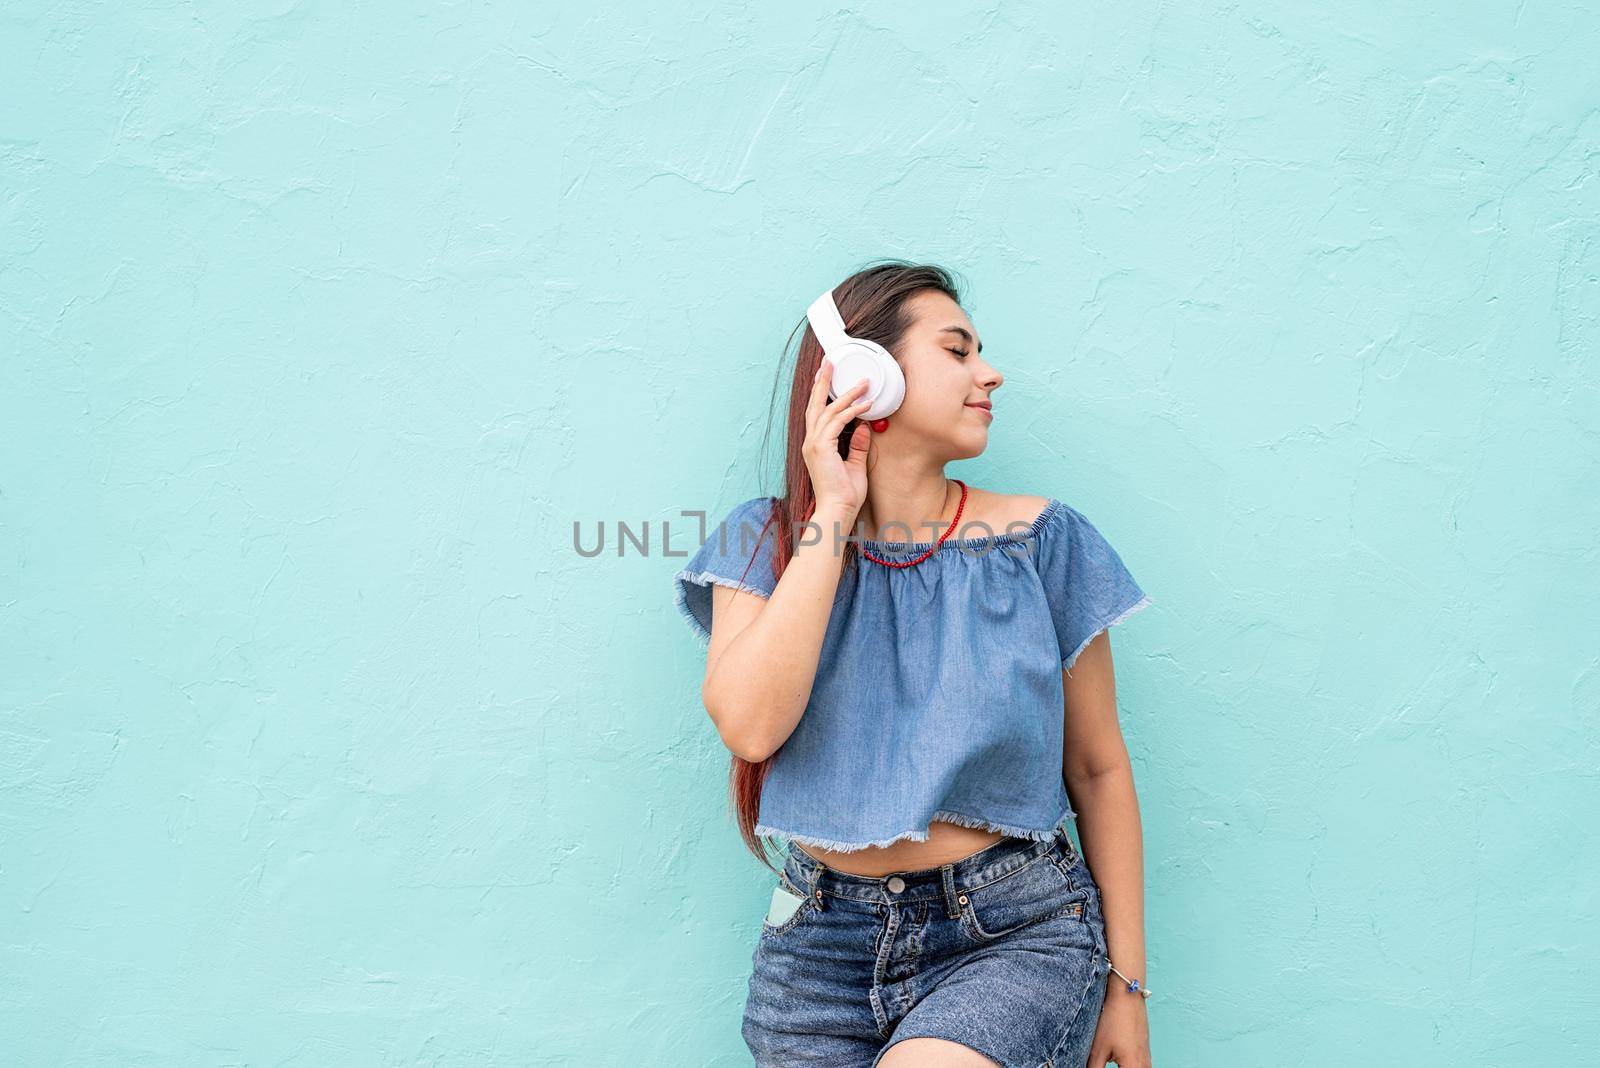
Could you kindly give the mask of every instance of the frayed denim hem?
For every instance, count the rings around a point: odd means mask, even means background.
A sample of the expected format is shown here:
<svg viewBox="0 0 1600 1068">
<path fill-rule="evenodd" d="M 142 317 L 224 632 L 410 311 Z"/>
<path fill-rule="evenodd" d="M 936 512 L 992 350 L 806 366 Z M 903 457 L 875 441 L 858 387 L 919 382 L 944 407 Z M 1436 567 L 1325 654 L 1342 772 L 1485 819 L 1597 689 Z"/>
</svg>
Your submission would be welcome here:
<svg viewBox="0 0 1600 1068">
<path fill-rule="evenodd" d="M 865 842 L 846 842 L 786 831 L 760 823 L 755 828 L 755 835 L 777 837 L 822 849 L 837 852 L 854 852 L 869 848 L 887 846 L 901 840 L 926 841 L 929 837 L 928 830 L 907 830 L 886 838 Z M 936 811 L 929 821 L 941 821 L 1030 840 L 1041 841 L 1051 839 L 1064 821 L 1076 818 L 1076 813 L 1069 807 L 1049 829 L 1028 828 L 1005 824 L 943 809 Z"/>
<path fill-rule="evenodd" d="M 700 646 L 708 648 L 711 635 L 709 629 L 695 614 L 688 602 L 690 584 L 706 587 L 715 584 L 754 594 L 768 599 L 771 595 L 763 589 L 733 580 L 709 571 L 695 572 L 686 569 L 673 576 L 674 599 L 677 610 L 689 624 Z"/>
<path fill-rule="evenodd" d="M 1063 662 L 1064 669 L 1070 669 L 1079 655 L 1096 636 L 1110 627 L 1120 623 L 1139 610 L 1153 603 L 1152 598 L 1146 595 L 1113 618 L 1097 627 Z"/>
</svg>

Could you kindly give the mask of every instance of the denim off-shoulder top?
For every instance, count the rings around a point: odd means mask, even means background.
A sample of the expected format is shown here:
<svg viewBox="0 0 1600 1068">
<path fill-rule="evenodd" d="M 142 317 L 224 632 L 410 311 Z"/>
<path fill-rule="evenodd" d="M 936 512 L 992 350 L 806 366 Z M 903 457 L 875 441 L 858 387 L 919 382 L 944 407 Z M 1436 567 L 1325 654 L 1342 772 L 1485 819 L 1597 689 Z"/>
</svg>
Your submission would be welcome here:
<svg viewBox="0 0 1600 1068">
<path fill-rule="evenodd" d="M 756 833 L 841 852 L 907 840 L 926 841 L 931 821 L 940 820 L 1029 839 L 1048 839 L 1064 820 L 1075 817 L 1063 783 L 1064 700 L 1062 675 L 1096 634 L 1151 603 L 1114 549 L 1082 513 L 1052 497 L 1029 528 L 980 537 L 948 539 L 929 557 L 913 567 L 891 568 L 857 555 L 841 575 L 806 709 L 792 733 L 773 756 L 762 789 Z M 673 577 L 676 606 L 703 646 L 709 643 L 712 615 L 711 585 L 724 585 L 769 598 L 774 591 L 775 499 L 761 496 L 736 505 Z M 859 539 L 854 543 L 887 560 L 912 560 L 935 543 Z"/>
</svg>

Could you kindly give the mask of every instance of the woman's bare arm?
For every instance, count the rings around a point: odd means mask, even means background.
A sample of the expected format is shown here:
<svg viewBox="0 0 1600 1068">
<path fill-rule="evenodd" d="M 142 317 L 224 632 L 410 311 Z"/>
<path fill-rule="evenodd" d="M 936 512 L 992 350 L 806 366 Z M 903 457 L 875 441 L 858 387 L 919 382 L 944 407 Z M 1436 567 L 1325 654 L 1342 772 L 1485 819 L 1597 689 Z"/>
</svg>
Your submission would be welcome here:
<svg viewBox="0 0 1600 1068">
<path fill-rule="evenodd" d="M 811 519 L 799 527 L 796 548 L 769 598 L 719 585 L 712 590 L 712 626 L 701 698 L 728 749 L 748 761 L 760 762 L 775 752 L 793 732 L 808 703 L 843 564 L 842 538 L 850 535 L 866 496 L 869 426 L 861 421 L 844 441 L 843 428 L 871 405 L 860 399 L 869 383 L 864 378 L 829 402 L 833 363 L 824 360 L 815 372 L 805 414 L 807 431 L 801 447 L 815 501 Z"/>
<path fill-rule="evenodd" d="M 712 586 L 712 624 L 702 699 L 727 749 L 746 760 L 759 763 L 778 749 L 794 730 L 808 702 L 841 572 L 842 554 L 834 536 L 848 534 L 855 517 L 846 509 L 830 507 L 819 510 L 801 531 L 800 543 L 769 598 L 720 585 Z"/>
<path fill-rule="evenodd" d="M 1070 673 L 1064 673 L 1065 703 L 1063 774 L 1072 807 L 1079 813 L 1076 821 L 1085 859 L 1101 892 L 1109 957 L 1119 970 L 1132 978 L 1145 976 L 1144 897 L 1142 825 L 1130 762 L 1119 723 L 1112 652 L 1108 632 L 1102 630 L 1079 654 Z M 1142 997 L 1108 996 L 1108 1009 L 1144 1012 Z"/>
</svg>

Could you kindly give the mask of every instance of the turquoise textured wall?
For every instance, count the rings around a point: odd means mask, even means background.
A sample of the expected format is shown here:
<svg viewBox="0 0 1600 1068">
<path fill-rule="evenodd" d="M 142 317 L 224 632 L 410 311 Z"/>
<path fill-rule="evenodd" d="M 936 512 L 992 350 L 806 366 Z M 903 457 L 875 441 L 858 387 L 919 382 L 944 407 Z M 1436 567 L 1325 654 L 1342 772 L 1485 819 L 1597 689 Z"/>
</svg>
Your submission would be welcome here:
<svg viewBox="0 0 1600 1068">
<path fill-rule="evenodd" d="M 660 523 L 770 489 L 757 463 L 776 360 L 809 299 L 870 258 L 907 255 L 956 267 L 1003 386 L 991 451 L 951 472 L 990 488 L 1058 495 L 1096 519 L 1159 604 L 1115 634 L 1124 722 L 1141 789 L 1147 841 L 1150 1006 L 1157 1065 L 1574 1065 L 1600 1045 L 1597 794 L 1600 777 L 1600 403 L 1600 84 L 1596 14 L 1576 4 L 934 5 L 90 5 L 10 5 L 0 16 L 0 333 L 6 370 L 0 408 L 0 1047 L 13 1065 L 738 1065 L 745 976 L 770 882 L 740 846 L 724 805 L 727 758 L 697 701 L 700 653 L 673 611 Z M 614 553 L 617 520 L 653 534 L 651 555 Z M 604 520 L 614 551 L 582 558 L 571 537 Z"/>
</svg>

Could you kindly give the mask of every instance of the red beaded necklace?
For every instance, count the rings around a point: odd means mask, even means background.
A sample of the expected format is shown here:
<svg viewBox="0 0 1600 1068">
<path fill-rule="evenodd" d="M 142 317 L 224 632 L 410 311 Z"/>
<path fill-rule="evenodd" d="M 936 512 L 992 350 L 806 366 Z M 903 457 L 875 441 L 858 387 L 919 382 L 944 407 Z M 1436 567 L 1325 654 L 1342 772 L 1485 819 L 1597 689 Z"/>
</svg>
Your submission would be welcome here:
<svg viewBox="0 0 1600 1068">
<path fill-rule="evenodd" d="M 952 479 L 961 489 L 961 498 L 950 525 L 931 547 L 914 559 L 906 561 L 892 561 L 882 559 L 867 551 L 864 547 L 860 549 L 861 554 L 868 559 L 885 566 L 900 568 L 911 567 L 925 560 L 936 551 L 956 528 L 963 510 L 967 495 L 967 485 L 959 479 Z"/>
</svg>

